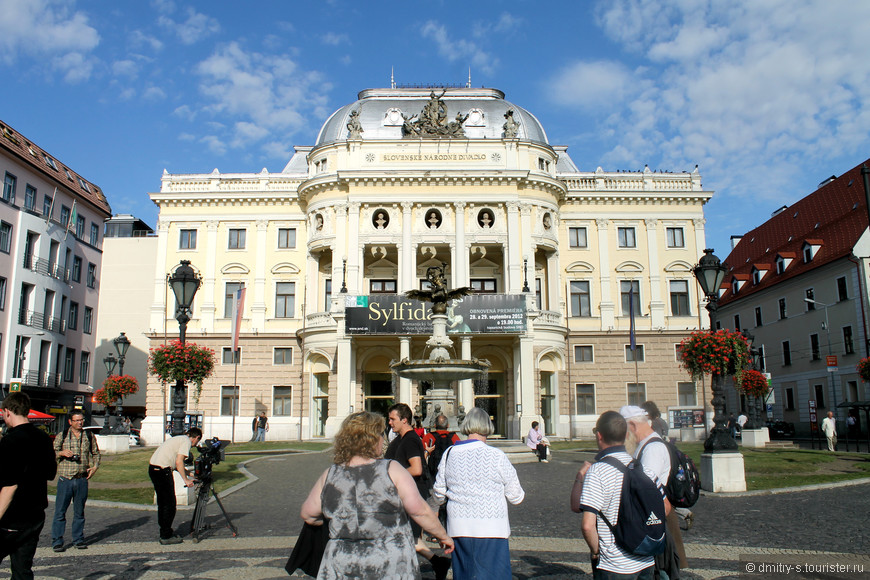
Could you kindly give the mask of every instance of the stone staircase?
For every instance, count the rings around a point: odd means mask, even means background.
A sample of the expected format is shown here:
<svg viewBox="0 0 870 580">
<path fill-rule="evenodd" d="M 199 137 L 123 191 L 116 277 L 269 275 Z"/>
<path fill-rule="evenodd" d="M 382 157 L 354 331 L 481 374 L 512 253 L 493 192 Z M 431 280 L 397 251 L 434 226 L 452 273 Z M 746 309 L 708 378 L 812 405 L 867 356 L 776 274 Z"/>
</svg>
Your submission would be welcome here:
<svg viewBox="0 0 870 580">
<path fill-rule="evenodd" d="M 769 441 L 765 443 L 765 449 L 798 449 L 794 442 L 789 440 L 777 440 L 775 441 Z"/>
<path fill-rule="evenodd" d="M 536 454 L 528 447 L 524 443 L 511 440 L 488 439 L 487 444 L 499 449 L 507 455 L 512 464 L 529 463 L 538 461 Z"/>
</svg>

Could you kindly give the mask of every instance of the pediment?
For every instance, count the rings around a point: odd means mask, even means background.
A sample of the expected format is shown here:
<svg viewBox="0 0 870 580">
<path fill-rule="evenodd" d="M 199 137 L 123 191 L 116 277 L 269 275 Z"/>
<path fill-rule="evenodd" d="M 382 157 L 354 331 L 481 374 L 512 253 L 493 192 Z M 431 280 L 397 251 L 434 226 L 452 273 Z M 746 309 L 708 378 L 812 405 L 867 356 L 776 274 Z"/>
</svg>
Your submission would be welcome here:
<svg viewBox="0 0 870 580">
<path fill-rule="evenodd" d="M 566 273 L 590 273 L 594 271 L 594 266 L 587 262 L 581 261 L 577 261 L 570 264 L 566 267 Z"/>
<path fill-rule="evenodd" d="M 642 272 L 646 269 L 644 267 L 641 263 L 634 261 L 625 261 L 617 266 L 615 269 L 616 272 L 625 273 L 631 273 Z"/>
<path fill-rule="evenodd" d="M 664 269 L 666 272 L 677 273 L 683 273 L 692 272 L 693 268 L 692 264 L 681 260 L 677 260 L 670 263 L 666 265 Z"/>
<path fill-rule="evenodd" d="M 302 271 L 296 265 L 288 262 L 285 262 L 276 264 L 272 267 L 271 272 L 274 275 L 297 275 Z"/>
<path fill-rule="evenodd" d="M 228 263 L 221 268 L 221 273 L 225 275 L 245 275 L 249 274 L 250 270 L 245 264 L 239 263 Z"/>
</svg>

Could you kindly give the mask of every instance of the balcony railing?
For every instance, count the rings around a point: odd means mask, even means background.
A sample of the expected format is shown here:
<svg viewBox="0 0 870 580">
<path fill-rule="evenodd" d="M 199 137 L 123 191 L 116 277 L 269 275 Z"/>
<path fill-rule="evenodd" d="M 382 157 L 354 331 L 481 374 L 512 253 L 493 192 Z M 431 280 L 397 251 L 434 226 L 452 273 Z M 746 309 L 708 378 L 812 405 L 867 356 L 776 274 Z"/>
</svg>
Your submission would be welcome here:
<svg viewBox="0 0 870 580">
<path fill-rule="evenodd" d="M 318 312 L 312 314 L 306 315 L 306 327 L 310 328 L 313 327 L 324 327 L 335 326 L 336 322 L 329 312 Z"/>
<path fill-rule="evenodd" d="M 22 310 L 19 313 L 18 323 L 22 325 L 57 333 L 64 334 L 66 330 L 66 321 L 60 318 L 54 317 L 45 318 L 44 314 L 34 311 Z"/>
<path fill-rule="evenodd" d="M 564 326 L 561 313 L 556 311 L 542 310 L 535 321 L 535 325 Z"/>
<path fill-rule="evenodd" d="M 60 279 L 63 275 L 63 268 L 47 260 L 39 258 L 35 259 L 31 256 L 25 256 L 23 262 L 23 267 L 37 273 L 57 279 Z"/>
<path fill-rule="evenodd" d="M 60 388 L 61 383 L 61 377 L 59 373 L 47 372 L 41 372 L 34 370 L 24 370 L 22 373 L 22 380 L 23 384 L 29 387 Z"/>
</svg>

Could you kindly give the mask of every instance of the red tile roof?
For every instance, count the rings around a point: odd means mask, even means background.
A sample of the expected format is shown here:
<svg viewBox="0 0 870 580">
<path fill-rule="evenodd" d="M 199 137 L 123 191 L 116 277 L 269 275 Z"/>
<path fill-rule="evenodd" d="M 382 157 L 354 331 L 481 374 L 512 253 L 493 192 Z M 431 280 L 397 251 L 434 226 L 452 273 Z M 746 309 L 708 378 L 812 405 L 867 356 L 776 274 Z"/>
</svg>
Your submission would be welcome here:
<svg viewBox="0 0 870 580">
<path fill-rule="evenodd" d="M 745 234 L 725 260 L 731 268 L 724 281 L 727 287 L 720 300 L 721 305 L 744 297 L 849 255 L 859 238 L 867 228 L 869 223 L 860 166 L 870 163 L 868 159 L 771 218 L 761 225 Z M 794 259 L 783 274 L 766 275 L 758 285 L 744 285 L 735 297 L 729 284 L 733 277 L 744 279 L 743 274 L 750 272 L 752 267 L 773 261 L 777 255 Z M 811 262 L 804 263 L 802 248 L 805 242 L 820 247 Z"/>
<path fill-rule="evenodd" d="M 22 163 L 31 167 L 46 176 L 49 181 L 54 181 L 58 187 L 80 199 L 88 202 L 98 211 L 104 213 L 106 217 L 111 217 L 112 211 L 108 202 L 101 189 L 95 184 L 85 179 L 46 151 L 34 144 L 23 135 L 0 119 L 0 147 L 19 159 Z M 50 166 L 46 158 L 53 160 L 55 167 Z M 87 189 L 82 186 L 79 180 L 83 181 L 88 185 Z M 68 170 L 70 177 L 66 176 Z"/>
</svg>

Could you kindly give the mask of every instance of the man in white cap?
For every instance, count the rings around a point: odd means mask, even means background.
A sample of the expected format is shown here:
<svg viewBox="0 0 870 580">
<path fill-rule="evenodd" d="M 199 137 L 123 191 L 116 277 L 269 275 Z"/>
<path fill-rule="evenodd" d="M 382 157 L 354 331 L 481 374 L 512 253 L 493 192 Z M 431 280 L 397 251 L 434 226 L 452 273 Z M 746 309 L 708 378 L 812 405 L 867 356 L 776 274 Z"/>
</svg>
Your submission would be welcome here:
<svg viewBox="0 0 870 580">
<path fill-rule="evenodd" d="M 670 451 L 659 435 L 653 430 L 647 412 L 639 406 L 627 405 L 620 408 L 620 414 L 626 419 L 627 425 L 626 450 L 646 469 L 653 472 L 664 487 L 667 485 L 671 469 Z M 679 527 L 679 519 L 668 503 L 667 508 L 667 542 L 665 552 L 656 557 L 655 579 L 678 580 L 680 568 L 688 567 Z"/>
</svg>

